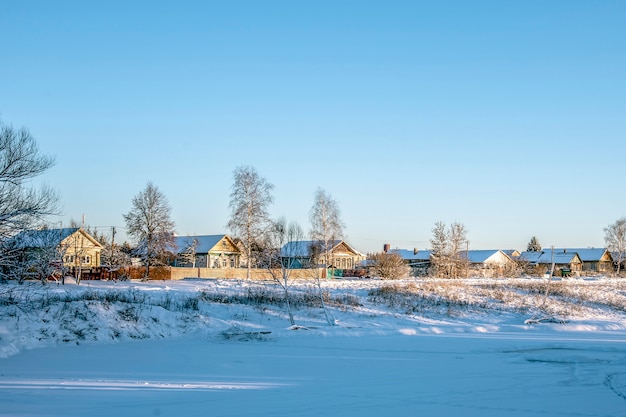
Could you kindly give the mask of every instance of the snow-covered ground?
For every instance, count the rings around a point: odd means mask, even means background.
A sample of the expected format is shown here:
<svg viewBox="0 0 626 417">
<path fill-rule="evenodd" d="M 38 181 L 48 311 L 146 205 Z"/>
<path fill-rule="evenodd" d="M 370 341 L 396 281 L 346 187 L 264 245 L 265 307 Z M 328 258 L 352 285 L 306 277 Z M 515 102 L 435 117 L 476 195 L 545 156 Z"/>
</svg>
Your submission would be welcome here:
<svg viewBox="0 0 626 417">
<path fill-rule="evenodd" d="M 281 293 L 276 284 L 228 280 L 191 280 L 159 282 L 84 282 L 78 285 L 0 284 L 0 416 L 394 416 L 398 415 L 507 416 L 626 416 L 626 281 L 596 278 L 548 282 L 540 279 L 490 280 L 412 280 L 388 282 L 377 280 L 332 280 L 321 283 L 333 326 L 329 326 L 313 283 L 299 281 L 290 289 L 296 326 L 290 325 Z"/>
</svg>

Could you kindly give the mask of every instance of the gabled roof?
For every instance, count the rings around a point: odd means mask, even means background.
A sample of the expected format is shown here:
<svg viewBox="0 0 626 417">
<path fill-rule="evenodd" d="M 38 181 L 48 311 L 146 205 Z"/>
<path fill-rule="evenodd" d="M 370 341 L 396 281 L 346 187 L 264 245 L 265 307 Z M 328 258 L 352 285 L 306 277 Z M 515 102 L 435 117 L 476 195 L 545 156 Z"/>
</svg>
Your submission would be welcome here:
<svg viewBox="0 0 626 417">
<path fill-rule="evenodd" d="M 520 252 L 518 250 L 514 249 L 504 249 L 506 250 L 502 250 L 505 254 L 512 258 L 515 257 L 519 256 Z"/>
<path fill-rule="evenodd" d="M 10 240 L 9 243 L 20 249 L 33 248 L 55 247 L 59 245 L 67 238 L 78 232 L 84 235 L 90 242 L 96 246 L 102 246 L 99 242 L 81 228 L 61 228 L 59 229 L 25 230 L 21 232 Z"/>
<path fill-rule="evenodd" d="M 187 236 L 175 236 L 175 242 L 178 253 L 185 251 L 194 241 L 197 241 L 197 245 L 195 248 L 195 253 L 209 253 L 218 243 L 224 239 L 227 239 L 232 245 L 236 247 L 236 244 L 226 234 L 222 234 L 218 235 L 209 235 Z"/>
<path fill-rule="evenodd" d="M 522 252 L 519 258 L 520 260 L 536 264 L 551 264 L 553 260 L 555 264 L 569 264 L 577 261 L 581 262 L 579 255 L 575 252 L 560 252 L 549 250 L 544 251 L 526 251 Z"/>
<path fill-rule="evenodd" d="M 461 259 L 465 259 L 472 263 L 478 264 L 487 262 L 491 258 L 495 258 L 491 261 L 498 261 L 497 256 L 499 253 L 501 258 L 511 260 L 509 256 L 505 252 L 501 250 L 470 250 L 468 251 L 463 251 L 459 253 Z"/>
<path fill-rule="evenodd" d="M 312 256 L 311 249 L 320 243 L 319 241 L 307 240 L 309 241 L 301 241 L 289 242 L 282 247 L 280 252 L 282 257 L 291 257 L 306 258 Z M 353 248 L 346 242 L 342 240 L 335 240 L 330 242 L 331 249 L 328 251 L 332 253 L 332 252 L 341 245 L 345 245 L 348 250 L 356 255 L 362 255 L 358 251 Z"/>
<path fill-rule="evenodd" d="M 584 262 L 596 262 L 601 260 L 604 255 L 608 252 L 607 248 L 554 248 L 555 253 L 559 252 L 564 253 L 578 253 L 579 257 Z M 546 252 L 550 252 L 547 249 Z M 610 252 L 607 254 L 611 255 Z"/>
</svg>

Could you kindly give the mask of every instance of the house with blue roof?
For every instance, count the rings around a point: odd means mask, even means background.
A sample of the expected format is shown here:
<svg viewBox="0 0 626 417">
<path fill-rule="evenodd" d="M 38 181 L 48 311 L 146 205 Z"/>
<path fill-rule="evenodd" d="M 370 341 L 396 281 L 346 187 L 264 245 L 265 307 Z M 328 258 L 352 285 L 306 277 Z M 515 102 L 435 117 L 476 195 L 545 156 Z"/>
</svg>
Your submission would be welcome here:
<svg viewBox="0 0 626 417">
<path fill-rule="evenodd" d="M 609 273 L 614 271 L 614 263 L 612 255 L 607 248 L 554 248 L 554 251 L 560 253 L 577 253 L 582 263 L 582 271 L 589 272 Z"/>
<path fill-rule="evenodd" d="M 390 254 L 395 254 L 401 257 L 406 264 L 410 267 L 414 276 L 426 275 L 431 265 L 431 250 L 418 250 L 417 248 L 411 249 L 398 249 L 400 248 L 391 249 L 385 246 L 384 252 Z"/>
<path fill-rule="evenodd" d="M 282 247 L 280 251 L 280 255 L 284 265 L 288 265 L 293 269 L 315 267 L 322 264 L 326 264 L 330 268 L 345 270 L 355 269 L 367 257 L 342 240 L 337 240 L 330 242 L 329 259 L 325 259 L 326 255 L 321 247 L 319 241 L 306 240 L 308 241 L 299 241 L 289 242 Z"/>
<path fill-rule="evenodd" d="M 528 272 L 542 275 L 551 270 L 552 264 L 554 264 L 554 273 L 557 275 L 563 275 L 578 274 L 582 271 L 583 263 L 577 252 L 569 252 L 562 250 L 550 249 L 539 251 L 525 251 L 520 254 L 518 260 L 526 270 Z"/>
<path fill-rule="evenodd" d="M 31 253 L 46 250 L 54 250 L 58 258 L 57 261 L 62 263 L 67 268 L 79 267 L 85 269 L 100 267 L 100 257 L 103 245 L 83 229 L 78 227 L 70 228 L 44 229 L 22 231 L 10 239 L 7 243 L 12 249 Z"/>
<path fill-rule="evenodd" d="M 219 235 L 176 236 L 174 241 L 175 247 L 170 250 L 176 255 L 173 266 L 178 267 L 209 268 L 239 268 L 241 263 L 242 252 L 233 239 L 227 235 L 223 234 Z"/>
<path fill-rule="evenodd" d="M 515 261 L 503 250 L 467 250 L 459 253 L 460 259 L 468 263 L 469 270 L 473 276 L 490 277 L 509 276 L 515 273 L 517 265 Z"/>
</svg>

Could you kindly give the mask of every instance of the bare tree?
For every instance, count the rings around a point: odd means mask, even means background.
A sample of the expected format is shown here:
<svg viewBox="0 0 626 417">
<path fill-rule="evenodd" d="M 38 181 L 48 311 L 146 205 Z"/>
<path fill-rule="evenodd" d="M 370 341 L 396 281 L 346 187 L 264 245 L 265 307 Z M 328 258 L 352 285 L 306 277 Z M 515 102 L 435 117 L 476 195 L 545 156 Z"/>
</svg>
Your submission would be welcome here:
<svg viewBox="0 0 626 417">
<path fill-rule="evenodd" d="M 111 230 L 111 234 L 110 238 L 103 233 L 100 234 L 94 233 L 94 237 L 102 244 L 103 248 L 101 254 L 101 264 L 105 270 L 109 273 L 109 277 L 113 279 L 117 279 L 122 269 L 130 265 L 131 261 L 129 251 L 124 249 L 124 246 L 115 242 L 115 237 L 117 233 L 117 228 L 114 226 L 110 226 Z"/>
<path fill-rule="evenodd" d="M 442 222 L 436 222 L 432 230 L 433 236 L 431 239 L 431 263 L 432 261 L 431 273 L 436 276 L 445 276 L 453 278 L 459 277 L 463 267 L 467 268 L 468 259 L 463 255 L 463 251 L 467 249 L 468 242 L 466 238 L 467 232 L 464 225 L 456 222 L 451 224 L 449 228 Z"/>
<path fill-rule="evenodd" d="M 604 229 L 605 235 L 605 242 L 609 251 L 616 255 L 613 260 L 617 263 L 617 274 L 619 274 L 622 262 L 626 259 L 626 218 L 622 217 L 612 224 L 611 224 Z"/>
<path fill-rule="evenodd" d="M 271 224 L 269 217 L 268 208 L 273 201 L 272 191 L 274 186 L 264 178 L 251 166 L 240 166 L 233 173 L 234 179 L 230 199 L 229 207 L 231 211 L 230 219 L 227 226 L 241 242 L 247 257 L 247 279 L 251 278 L 252 258 L 253 247 L 261 240 Z"/>
<path fill-rule="evenodd" d="M 7 241 L 4 246 L 6 252 L 10 257 L 12 261 L 12 267 L 8 271 L 8 277 L 16 280 L 19 284 L 23 283 L 25 279 L 39 279 L 44 285 L 49 278 L 62 279 L 66 271 L 63 265 L 63 257 L 68 245 L 63 243 L 63 229 L 43 229 L 41 230 L 32 230 L 24 231 Z"/>
<path fill-rule="evenodd" d="M 343 231 L 344 225 L 341 217 L 341 213 L 337 202 L 330 194 L 320 188 L 315 191 L 314 202 L 310 212 L 311 231 L 310 232 L 311 239 L 317 244 L 325 267 L 327 267 L 330 261 L 330 251 L 335 245 L 335 241 L 343 238 Z"/>
<path fill-rule="evenodd" d="M 267 264 L 273 278 L 283 289 L 289 319 L 292 326 L 296 325 L 291 306 L 289 289 L 292 284 L 292 273 L 300 254 L 300 247 L 303 243 L 304 238 L 304 234 L 303 230 L 297 222 L 293 221 L 288 223 L 285 218 L 281 218 L 274 222 L 269 234 L 270 240 L 268 247 L 271 254 L 271 259 Z"/>
<path fill-rule="evenodd" d="M 341 219 L 341 215 L 339 207 L 336 201 L 331 195 L 319 187 L 315 192 L 313 205 L 310 211 L 310 219 L 311 225 L 310 236 L 317 248 L 313 248 L 312 252 L 318 251 L 322 256 L 325 277 L 327 277 L 327 271 L 330 259 L 330 251 L 335 245 L 336 240 L 342 239 L 344 225 Z M 320 277 L 317 274 L 316 278 L 321 302 L 329 325 L 334 325 L 334 319 L 330 318 L 324 302 L 323 294 Z"/>
<path fill-rule="evenodd" d="M 467 231 L 463 224 L 456 222 L 451 224 L 449 230 L 450 254 L 451 258 L 453 261 L 453 277 L 457 278 L 461 276 L 461 271 L 465 270 L 467 275 L 469 264 L 469 260 L 467 255 L 468 245 L 468 241 L 466 237 Z M 461 254 L 465 251 L 465 255 Z"/>
<path fill-rule="evenodd" d="M 122 270 L 130 265 L 131 261 L 129 253 L 123 250 L 123 246 L 111 241 L 109 241 L 104 243 L 101 255 L 101 264 L 108 272 L 111 278 L 117 279 L 121 270 Z"/>
<path fill-rule="evenodd" d="M 175 244 L 174 239 L 174 229 L 175 225 L 171 217 L 171 208 L 166 197 L 152 182 L 148 182 L 147 187 L 133 198 L 131 211 L 123 216 L 125 220 L 128 234 L 137 240 L 146 268 L 146 273 L 144 279 L 148 279 L 150 266 L 158 264 Z"/>
<path fill-rule="evenodd" d="M 0 120 L 0 241 L 4 242 L 21 231 L 32 229 L 41 224 L 46 216 L 56 214 L 57 208 L 58 196 L 51 188 L 44 186 L 37 188 L 28 186 L 29 182 L 43 173 L 54 165 L 54 158 L 41 154 L 33 136 L 24 128 L 17 130 L 11 126 L 3 124 Z M 11 253 L 0 247 L 0 265 L 5 273 L 15 266 Z"/>
<path fill-rule="evenodd" d="M 186 239 L 184 247 L 179 249 L 178 257 L 185 265 L 190 264 L 192 268 L 196 268 L 196 256 L 197 248 L 199 243 L 198 239 L 192 238 L 194 239 Z"/>
<path fill-rule="evenodd" d="M 410 272 L 410 268 L 399 254 L 395 253 L 386 253 L 377 253 L 370 255 L 370 259 L 373 263 L 371 270 L 372 276 L 377 276 L 383 279 L 397 279 L 406 278 Z"/>
</svg>

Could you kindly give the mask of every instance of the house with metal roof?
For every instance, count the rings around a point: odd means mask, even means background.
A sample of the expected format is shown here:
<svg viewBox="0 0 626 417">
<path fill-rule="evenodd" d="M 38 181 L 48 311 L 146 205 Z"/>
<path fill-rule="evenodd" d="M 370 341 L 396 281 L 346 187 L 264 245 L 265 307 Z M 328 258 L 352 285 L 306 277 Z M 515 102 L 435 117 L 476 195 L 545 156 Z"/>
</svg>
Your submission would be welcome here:
<svg viewBox="0 0 626 417">
<path fill-rule="evenodd" d="M 232 238 L 224 234 L 219 235 L 175 236 L 174 242 L 175 247 L 170 250 L 176 255 L 173 266 L 178 267 L 211 268 L 240 268 L 242 252 Z"/>
<path fill-rule="evenodd" d="M 67 273 L 74 275 L 78 281 L 87 277 L 90 278 L 99 277 L 101 270 L 101 262 L 100 255 L 104 246 L 82 228 L 60 228 L 58 229 L 47 229 L 25 230 L 3 243 L 5 250 L 10 251 L 19 263 L 33 272 L 24 274 L 23 278 L 27 278 L 31 275 L 39 279 L 46 278 L 63 279 Z"/>
<path fill-rule="evenodd" d="M 550 271 L 553 263 L 555 265 L 554 274 L 561 275 L 578 274 L 582 271 L 583 263 L 577 252 L 560 251 L 548 249 L 540 251 L 525 251 L 520 254 L 518 260 L 528 272 L 542 275 Z"/>
<path fill-rule="evenodd" d="M 605 273 L 612 272 L 614 268 L 614 263 L 612 255 L 607 248 L 554 248 L 554 252 L 571 253 L 577 253 L 583 263 L 581 271 Z"/>
<path fill-rule="evenodd" d="M 335 240 L 330 242 L 329 259 L 326 261 L 326 255 L 319 241 L 307 240 L 309 241 L 301 241 L 289 242 L 282 247 L 280 251 L 280 255 L 284 264 L 288 264 L 293 268 L 307 268 L 325 264 L 330 268 L 341 269 L 355 269 L 367 257 L 343 240 Z"/>
<path fill-rule="evenodd" d="M 431 265 L 431 250 L 418 250 L 417 248 L 411 249 L 398 249 L 400 248 L 390 249 L 386 247 L 385 253 L 392 254 L 396 254 L 401 257 L 404 261 L 412 270 L 412 275 L 417 276 L 426 274 Z"/>
<path fill-rule="evenodd" d="M 82 228 L 62 228 L 56 229 L 25 230 L 21 232 L 9 240 L 7 244 L 17 250 L 29 252 L 48 250 L 54 250 L 58 259 L 64 266 L 69 268 L 74 267 L 91 268 L 100 266 L 100 256 L 103 246 L 93 237 Z"/>
<path fill-rule="evenodd" d="M 517 264 L 513 259 L 502 250 L 469 250 L 459 252 L 460 259 L 468 263 L 469 272 L 473 276 L 489 277 L 510 276 L 515 272 Z"/>
</svg>

